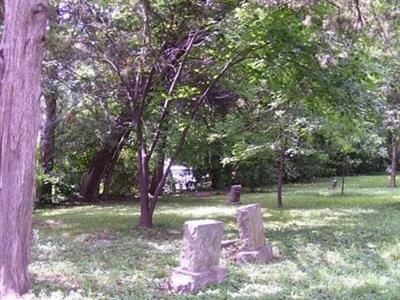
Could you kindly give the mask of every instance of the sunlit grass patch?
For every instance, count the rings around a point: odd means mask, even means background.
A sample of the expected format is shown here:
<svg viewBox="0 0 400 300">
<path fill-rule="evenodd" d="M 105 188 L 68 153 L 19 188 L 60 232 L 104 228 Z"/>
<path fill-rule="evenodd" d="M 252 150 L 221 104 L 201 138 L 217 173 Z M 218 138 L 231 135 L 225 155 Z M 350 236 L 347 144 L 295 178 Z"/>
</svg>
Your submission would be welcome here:
<svg viewBox="0 0 400 300">
<path fill-rule="evenodd" d="M 309 184 L 297 184 L 285 186 L 284 209 L 276 209 L 274 192 L 244 194 L 242 200 L 243 204 L 258 202 L 262 204 L 267 238 L 280 256 L 270 264 L 237 266 L 223 257 L 221 263 L 227 266 L 229 275 L 224 284 L 212 287 L 195 295 L 171 295 L 162 287 L 171 269 L 178 265 L 182 236 L 182 227 L 185 220 L 210 218 L 224 221 L 224 239 L 238 238 L 235 215 L 236 207 L 225 205 L 226 196 L 200 198 L 192 197 L 173 197 L 161 199 L 155 215 L 155 227 L 151 230 L 138 230 L 139 208 L 137 203 L 121 204 L 109 204 L 34 211 L 34 237 L 31 269 L 34 283 L 31 294 L 27 297 L 38 299 L 295 299 L 398 299 L 400 294 L 400 232 L 398 222 L 400 218 L 400 190 L 387 188 L 387 176 L 359 176 L 346 179 L 345 196 L 340 196 L 340 188 L 330 190 L 330 179 L 325 179 Z"/>
</svg>

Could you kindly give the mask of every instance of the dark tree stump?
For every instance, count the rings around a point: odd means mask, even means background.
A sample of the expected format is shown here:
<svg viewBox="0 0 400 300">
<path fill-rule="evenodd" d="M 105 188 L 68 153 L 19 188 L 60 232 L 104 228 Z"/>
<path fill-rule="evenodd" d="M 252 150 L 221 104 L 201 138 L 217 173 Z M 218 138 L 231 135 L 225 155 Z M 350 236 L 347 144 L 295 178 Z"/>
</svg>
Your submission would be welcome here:
<svg viewBox="0 0 400 300">
<path fill-rule="evenodd" d="M 242 187 L 241 185 L 232 185 L 230 190 L 229 197 L 227 203 L 228 204 L 240 204 L 240 199 Z"/>
</svg>

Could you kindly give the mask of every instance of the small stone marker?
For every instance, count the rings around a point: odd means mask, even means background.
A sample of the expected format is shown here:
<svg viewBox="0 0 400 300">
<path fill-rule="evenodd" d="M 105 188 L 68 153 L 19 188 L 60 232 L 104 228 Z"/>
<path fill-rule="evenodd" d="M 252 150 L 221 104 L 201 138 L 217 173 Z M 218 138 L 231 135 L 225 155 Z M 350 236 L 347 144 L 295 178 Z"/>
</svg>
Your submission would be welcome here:
<svg viewBox="0 0 400 300">
<path fill-rule="evenodd" d="M 223 231 L 223 222 L 212 220 L 195 220 L 185 222 L 184 229 L 184 236 L 180 262 L 180 266 L 174 269 L 170 278 L 170 286 L 173 291 L 178 293 L 193 292 L 200 290 L 211 284 L 218 284 L 223 282 L 226 277 L 226 270 L 219 265 L 219 261 Z"/>
<path fill-rule="evenodd" d="M 272 260 L 273 257 L 272 252 L 272 248 L 270 245 L 266 245 L 263 222 L 263 218 L 260 204 L 253 204 L 239 207 L 236 214 L 238 223 L 240 238 L 240 251 L 236 256 L 236 263 L 241 264 L 255 262 L 266 262 Z"/>
<path fill-rule="evenodd" d="M 240 199 L 242 187 L 241 185 L 232 185 L 230 190 L 229 197 L 227 203 L 228 204 L 240 204 Z"/>
</svg>

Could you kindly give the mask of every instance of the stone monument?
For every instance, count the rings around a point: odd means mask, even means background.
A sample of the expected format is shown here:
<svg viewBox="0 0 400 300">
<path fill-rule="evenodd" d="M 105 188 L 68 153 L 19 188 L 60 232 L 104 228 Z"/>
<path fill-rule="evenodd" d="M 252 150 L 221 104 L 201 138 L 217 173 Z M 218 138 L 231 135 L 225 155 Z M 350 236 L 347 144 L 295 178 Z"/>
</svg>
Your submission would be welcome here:
<svg viewBox="0 0 400 300">
<path fill-rule="evenodd" d="M 241 185 L 232 185 L 230 190 L 229 197 L 227 203 L 228 204 L 240 204 L 240 199 L 242 187 Z"/>
<path fill-rule="evenodd" d="M 253 204 L 239 207 L 236 214 L 238 223 L 240 238 L 240 251 L 236 256 L 236 262 L 240 264 L 256 262 L 266 262 L 272 260 L 273 256 L 272 253 L 272 247 L 266 244 L 263 222 L 263 218 L 260 204 Z"/>
<path fill-rule="evenodd" d="M 226 277 L 226 270 L 219 265 L 219 261 L 221 248 L 221 244 L 223 232 L 223 222 L 212 220 L 195 220 L 185 222 L 184 229 L 184 235 L 182 251 L 181 250 L 180 266 L 174 269 L 170 278 L 170 286 L 172 290 L 177 293 L 194 292 L 203 289 L 209 285 L 222 283 Z"/>
</svg>

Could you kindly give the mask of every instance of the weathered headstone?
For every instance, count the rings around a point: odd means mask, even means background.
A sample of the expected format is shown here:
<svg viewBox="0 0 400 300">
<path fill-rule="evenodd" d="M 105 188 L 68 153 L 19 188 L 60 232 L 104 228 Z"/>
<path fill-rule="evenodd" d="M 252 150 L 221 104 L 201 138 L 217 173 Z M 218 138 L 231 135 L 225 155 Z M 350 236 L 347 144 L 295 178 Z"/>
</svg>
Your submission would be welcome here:
<svg viewBox="0 0 400 300">
<path fill-rule="evenodd" d="M 194 292 L 202 289 L 211 284 L 218 284 L 223 282 L 226 277 L 226 270 L 219 265 L 219 261 L 223 231 L 223 222 L 212 220 L 196 220 L 185 222 L 184 229 L 184 236 L 179 268 L 173 269 L 170 279 L 170 286 L 173 291 L 178 293 L 189 292 Z"/>
<path fill-rule="evenodd" d="M 266 244 L 263 222 L 263 218 L 260 204 L 252 204 L 244 206 L 238 208 L 236 214 L 238 223 L 240 238 L 240 251 L 236 256 L 236 262 L 240 264 L 255 262 L 266 262 L 272 260 L 273 257 L 272 252 L 272 247 Z"/>
<path fill-rule="evenodd" d="M 229 197 L 227 203 L 230 204 L 240 204 L 240 199 L 242 187 L 241 185 L 232 185 L 230 190 Z"/>
</svg>

